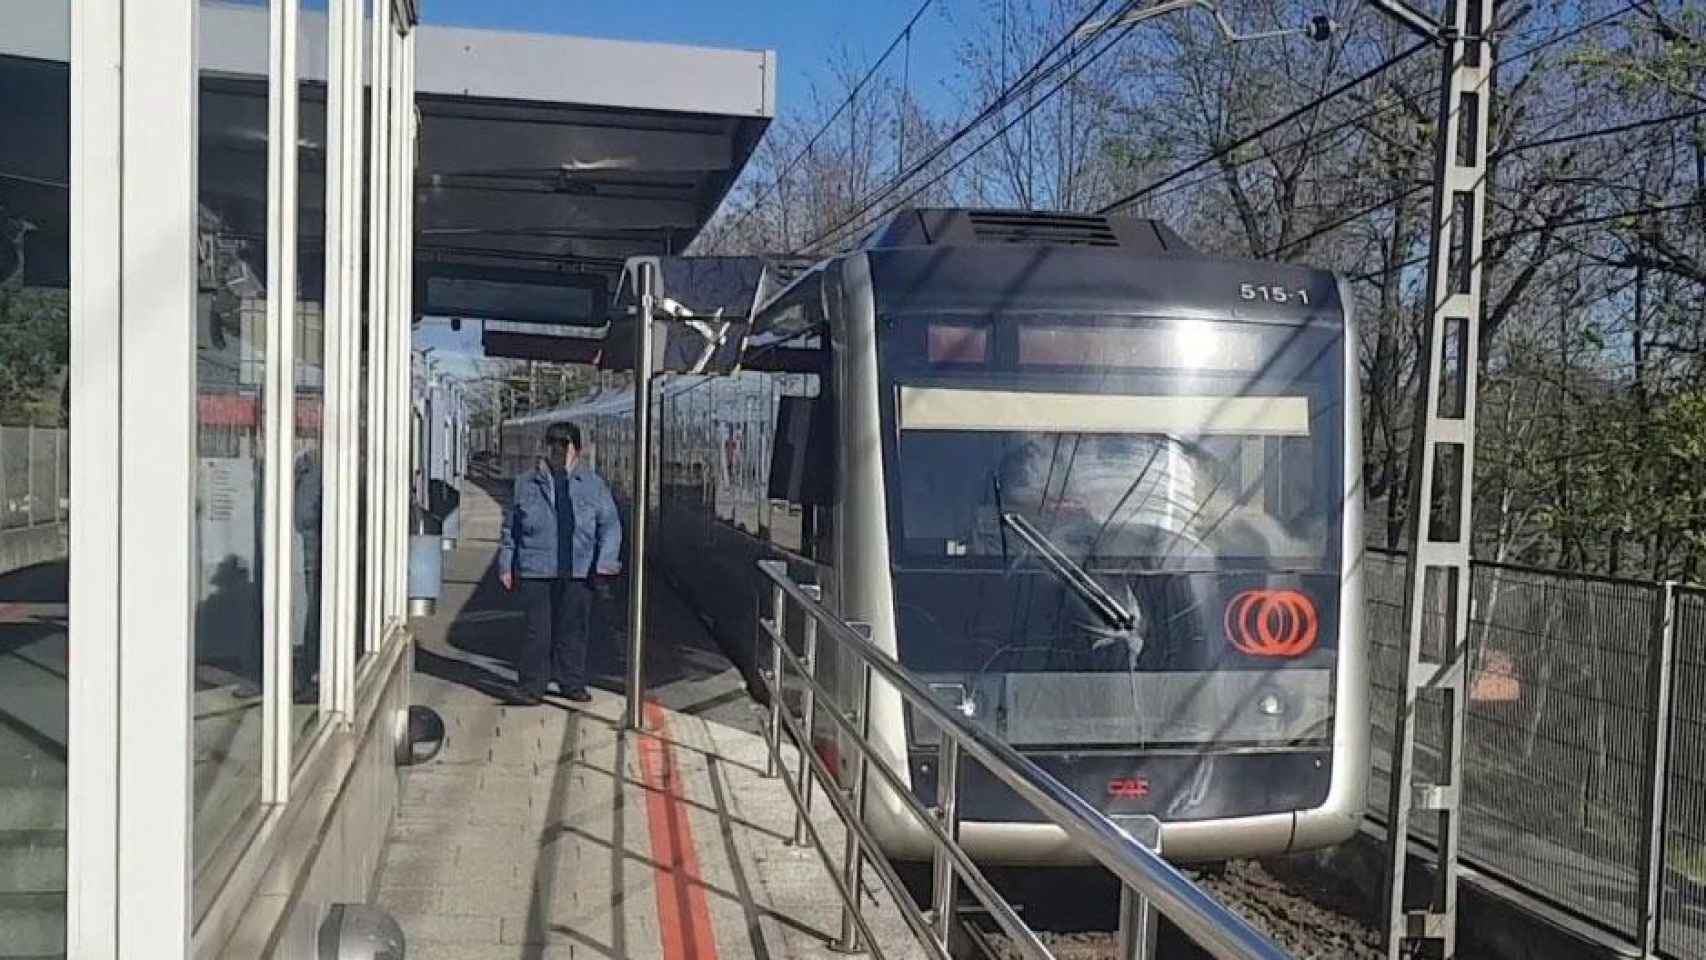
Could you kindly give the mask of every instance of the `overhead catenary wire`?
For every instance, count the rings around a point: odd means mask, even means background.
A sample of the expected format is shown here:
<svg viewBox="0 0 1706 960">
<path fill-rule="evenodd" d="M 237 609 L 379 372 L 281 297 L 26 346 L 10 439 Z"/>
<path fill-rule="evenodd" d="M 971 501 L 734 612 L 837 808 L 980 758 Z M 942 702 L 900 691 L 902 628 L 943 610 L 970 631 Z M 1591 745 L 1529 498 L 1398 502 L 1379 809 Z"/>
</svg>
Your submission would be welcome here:
<svg viewBox="0 0 1706 960">
<path fill-rule="evenodd" d="M 1690 209 L 1706 208 L 1706 199 L 1696 199 L 1669 204 L 1622 210 L 1579 218 L 1514 228 L 1488 237 L 1486 242 L 1504 241 L 1533 234 L 1576 227 L 1595 225 L 1619 220 L 1672 213 Z M 1391 272 L 1399 272 L 1419 265 L 1427 261 L 1428 255 L 1421 255 L 1397 264 L 1390 268 L 1383 268 L 1353 275 L 1348 278 L 1351 282 L 1367 282 Z"/>
<path fill-rule="evenodd" d="M 1575 133 L 1567 135 L 1522 143 L 1491 153 L 1491 158 L 1514 155 L 1546 147 L 1564 145 L 1668 123 L 1678 122 L 1706 114 L 1706 107 L 1694 110 Z M 1271 251 L 1271 256 L 1279 257 L 1323 235 L 1382 209 L 1407 199 L 1431 186 L 1431 181 L 1420 181 L 1369 206 L 1320 226 L 1305 235 L 1285 242 Z"/>
<path fill-rule="evenodd" d="M 1498 60 L 1494 67 L 1495 72 L 1512 66 L 1582 34 L 1617 20 L 1637 7 L 1642 0 L 1632 0 L 1616 10 L 1539 41 Z M 1297 138 L 1267 152 L 1278 154 L 1290 149 L 1307 146 L 1320 138 L 1401 108 L 1405 103 L 1396 102 L 1370 108 L 1305 137 Z M 1140 190 L 1138 198 L 1157 199 L 1216 178 L 1222 171 L 1212 171 L 1195 178 L 1158 189 L 1180 175 L 1205 166 L 1206 162 L 1200 161 Z M 1208 161 L 1217 161 L 1228 152 L 1246 144 L 1241 142 L 1217 151 L 1209 157 Z M 1233 162 L 1232 168 L 1237 169 L 1254 162 L 1258 156 Z M 1286 119 L 1256 133 L 1258 137 L 1290 121 Z M 1438 94 L 1437 84 L 1420 94 L 1425 97 Z M 1130 201 L 1120 201 L 1119 206 L 1128 205 Z"/>
<path fill-rule="evenodd" d="M 1215 177 L 1214 172 L 1181 184 L 1175 181 L 1274 131 L 1378 75 L 1431 44 L 1423 40 L 1368 71 L 1307 103 L 1243 138 L 1099 209 L 1098 213 L 1107 214 L 1152 194 L 1165 195 Z M 850 215 L 815 236 L 800 249 L 813 250 L 856 223 L 959 140 L 1018 95 L 1029 92 L 1067 61 L 1056 62 L 1044 76 L 1030 82 L 1027 77 L 1059 49 L 1066 38 L 1061 39 L 1005 92 L 975 118 L 946 139 L 924 159 L 879 188 Z M 1494 69 L 1504 69 L 1579 35 L 1620 18 L 1638 6 L 1641 0 L 1632 0 L 1617 9 L 1535 43 L 1501 60 Z M 1374 108 L 1277 149 L 1282 150 L 1302 145 L 1398 107 L 1402 104 L 1391 104 Z M 902 204 L 945 178 L 1013 125 L 1012 121 L 993 137 L 985 140 L 967 154 L 906 196 Z M 1082 18 L 1075 32 L 1104 6 L 1100 3 Z M 1136 3 L 1128 3 L 1113 19 L 1123 16 Z M 881 214 L 861 223 L 861 228 L 880 218 Z M 1036 101 L 1026 108 L 1028 114 L 1041 101 Z M 1237 167 L 1255 161 L 1251 159 L 1238 161 Z M 1061 88 L 1057 86 L 1043 101 Z"/>
<path fill-rule="evenodd" d="M 726 235 L 743 226 L 781 186 L 840 117 L 855 101 L 861 90 L 873 77 L 890 55 L 905 41 L 909 55 L 911 31 L 936 0 L 922 0 L 919 6 L 901 29 L 856 83 L 849 93 L 806 143 L 784 166 L 782 170 L 760 194 L 750 202 L 733 223 L 721 229 L 719 234 Z"/>
<path fill-rule="evenodd" d="M 1678 122 L 1706 114 L 1706 107 L 1655 118 L 1650 118 L 1513 145 L 1490 154 L 1489 161 L 1547 147 L 1558 146 L 1668 123 Z M 1412 185 L 1371 205 L 1319 227 L 1300 237 L 1287 241 L 1273 250 L 1270 255 L 1278 257 L 1294 251 L 1325 234 L 1415 195 L 1430 185 L 1427 181 Z M 1519 62 L 1563 41 L 1623 16 L 1638 4 L 1630 3 L 1615 11 L 1534 44 L 1499 62 L 1498 67 Z M 1354 116 L 1310 137 L 1294 140 L 1275 149 L 1274 153 L 1300 146 L 1381 113 L 1396 109 L 1400 104 L 1389 104 Z M 1175 184 L 1155 195 L 1151 199 L 1213 179 L 1222 174 L 1218 170 L 1183 183 Z M 1174 174 L 1187 172 L 1226 155 L 1223 150 Z M 1255 157 L 1234 163 L 1234 169 L 1253 162 Z M 1165 178 L 1152 187 L 1167 182 Z M 1283 118 L 1281 124 L 1294 118 Z M 1236 149 L 1239 144 L 1226 149 Z"/>
<path fill-rule="evenodd" d="M 1080 51 L 1077 47 L 1065 57 L 1050 63 L 1055 54 L 1101 11 L 1108 0 L 1101 0 L 1064 33 L 1016 79 L 1002 90 L 973 117 L 935 145 L 920 159 L 875 190 L 849 215 L 802 246 L 801 250 L 813 248 L 860 220 L 867 213 L 936 161 L 945 153 L 1019 98 L 1034 89 L 1077 57 Z M 1122 16 L 1138 5 L 1141 0 L 1127 0 L 1113 16 Z"/>
<path fill-rule="evenodd" d="M 1042 98 L 1027 105 L 1026 109 L 957 160 L 931 178 L 918 185 L 898 202 L 872 219 L 872 223 L 895 209 L 904 206 L 920 194 L 951 174 L 1009 131 L 1043 103 L 1073 81 L 1082 71 L 1090 66 L 1103 54 L 1119 41 L 1117 36 L 1114 42 L 1104 47 L 1074 69 L 1070 75 Z M 830 235 L 825 234 L 808 246 L 815 246 Z M 1123 28 L 1122 32 L 1131 30 L 1136 25 L 1129 25 Z"/>
<path fill-rule="evenodd" d="M 1434 45 L 1429 41 L 1418 42 L 1320 96 L 1288 112 L 1278 119 L 1189 164 L 1170 174 L 1101 207 L 1096 212 L 1104 215 L 1112 213 L 1141 199 L 1148 194 L 1249 144 L 1311 111 L 1317 109 L 1323 104 L 1381 74 L 1423 49 Z"/>
<path fill-rule="evenodd" d="M 1095 7 L 1085 13 L 1069 32 L 1061 37 L 1024 72 L 979 111 L 976 116 L 937 143 L 925 156 L 873 191 L 855 211 L 805 244 L 801 249 L 811 249 L 860 220 L 868 212 L 907 183 L 990 118 L 1010 105 L 1022 95 L 1027 95 L 1077 54 L 1077 50 L 1038 73 L 1039 69 L 1106 4 L 1106 0 L 1100 0 Z M 1116 16 L 1122 15 L 1142 0 L 1128 0 Z M 973 154 L 987 145 L 987 141 L 973 149 Z"/>
</svg>

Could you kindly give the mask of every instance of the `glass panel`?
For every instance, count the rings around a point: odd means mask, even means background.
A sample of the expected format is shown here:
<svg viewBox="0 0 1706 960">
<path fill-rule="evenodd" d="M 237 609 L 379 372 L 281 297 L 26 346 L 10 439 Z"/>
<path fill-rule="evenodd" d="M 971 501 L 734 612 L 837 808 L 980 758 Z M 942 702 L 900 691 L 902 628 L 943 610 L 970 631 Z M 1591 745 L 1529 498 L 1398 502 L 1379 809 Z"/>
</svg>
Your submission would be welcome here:
<svg viewBox="0 0 1706 960">
<path fill-rule="evenodd" d="M 303 6 L 299 36 L 298 203 L 297 231 L 298 299 L 295 331 L 296 449 L 292 543 L 293 571 L 292 583 L 293 707 L 293 744 L 313 729 L 318 707 L 318 675 L 321 661 L 322 531 L 322 454 L 325 369 L 324 281 L 327 154 L 327 44 L 309 40 L 324 36 L 325 16 L 323 2 L 307 1 Z M 293 760 L 300 760 L 300 751 L 292 751 Z"/>
<path fill-rule="evenodd" d="M 196 315 L 198 423 L 196 664 L 194 681 L 193 852 L 197 872 L 260 799 L 262 760 L 262 695 L 265 667 L 262 643 L 262 538 L 266 351 L 268 78 L 206 71 L 200 77 L 198 310 Z M 269 29 L 264 6 L 242 10 L 242 27 L 264 41 Z M 232 10 L 224 6 L 221 18 L 203 17 L 200 22 L 230 22 Z"/>
<path fill-rule="evenodd" d="M 69 291 L 69 29 L 55 61 L 0 56 L 0 191 L 0 917 L 0 955 L 58 956 L 65 952 L 67 704 L 67 565 L 65 448 L 68 433 Z M 62 0 L 30 13 L 69 26 L 69 1 Z"/>
</svg>

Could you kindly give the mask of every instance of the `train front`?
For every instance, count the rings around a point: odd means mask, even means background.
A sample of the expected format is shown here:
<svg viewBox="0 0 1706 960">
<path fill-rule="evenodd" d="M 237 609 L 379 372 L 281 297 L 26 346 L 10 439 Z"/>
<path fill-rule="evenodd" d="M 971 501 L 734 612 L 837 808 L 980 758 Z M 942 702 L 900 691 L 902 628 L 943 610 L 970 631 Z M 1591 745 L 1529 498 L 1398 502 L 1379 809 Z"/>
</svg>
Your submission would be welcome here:
<svg viewBox="0 0 1706 960">
<path fill-rule="evenodd" d="M 1092 251 L 938 251 L 929 265 L 900 254 L 870 259 L 883 486 L 896 654 L 943 699 L 999 734 L 1112 817 L 1152 815 L 1162 822 L 1165 854 L 1181 861 L 1259 855 L 1331 844 L 1349 836 L 1362 815 L 1367 763 L 1367 668 L 1361 627 L 1359 433 L 1353 336 L 1335 277 L 1301 268 L 1190 257 L 1143 260 Z M 961 776 L 964 835 L 976 857 L 1004 863 L 1073 862 L 1081 857 L 1024 802 L 968 760 Z M 935 800 L 937 731 L 903 710 L 906 762 L 917 795 Z"/>
</svg>

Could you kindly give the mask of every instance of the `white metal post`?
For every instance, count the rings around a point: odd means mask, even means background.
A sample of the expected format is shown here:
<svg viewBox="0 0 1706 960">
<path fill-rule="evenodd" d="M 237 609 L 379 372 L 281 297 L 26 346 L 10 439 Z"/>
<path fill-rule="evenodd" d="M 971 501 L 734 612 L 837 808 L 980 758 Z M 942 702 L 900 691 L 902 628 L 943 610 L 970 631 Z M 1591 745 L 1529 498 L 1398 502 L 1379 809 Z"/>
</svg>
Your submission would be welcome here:
<svg viewBox="0 0 1706 960">
<path fill-rule="evenodd" d="M 192 712 L 194 648 L 196 437 L 196 359 L 198 137 L 198 0 L 152 0 L 126 5 L 120 63 L 102 63 L 99 69 L 123 69 L 119 334 L 120 357 L 119 490 L 118 648 L 120 682 L 116 702 L 78 705 L 78 710 L 110 710 L 121 718 L 118 749 L 118 877 L 116 906 L 120 957 L 184 957 L 191 941 Z M 111 316 L 89 318 L 105 325 L 104 336 L 113 336 Z"/>
<path fill-rule="evenodd" d="M 633 730 L 643 729 L 644 671 L 645 587 L 649 505 L 649 454 L 651 423 L 652 327 L 656 281 L 654 265 L 649 261 L 640 261 L 633 273 L 638 287 L 634 298 L 636 309 L 635 353 L 633 366 L 635 378 L 632 483 L 630 494 L 629 634 L 627 708 L 627 727 Z"/>
<path fill-rule="evenodd" d="M 395 517 L 404 495 L 397 485 L 399 441 L 403 423 L 399 399 L 400 381 L 396 359 L 398 340 L 396 283 L 397 265 L 397 224 L 400 213 L 397 201 L 396 175 L 399 149 L 398 99 L 400 59 L 393 8 L 386 28 L 387 64 L 384 82 L 387 88 L 387 113 L 386 168 L 387 218 L 384 225 L 386 271 L 382 318 L 386 329 L 386 351 L 381 361 L 385 374 L 385 392 L 383 396 L 385 456 L 385 510 L 382 518 L 385 534 L 382 576 L 384 584 L 384 637 L 388 637 L 391 625 L 397 616 L 398 584 L 397 569 L 398 533 Z"/>
<path fill-rule="evenodd" d="M 390 538 L 386 564 L 388 606 L 387 625 L 400 622 L 406 617 L 407 524 L 410 506 L 409 467 L 412 414 L 411 407 L 409 354 L 410 326 L 402 296 L 403 278 L 407 268 L 403 238 L 407 185 L 403 182 L 404 158 L 407 147 L 407 99 L 404 94 L 406 62 L 405 44 L 400 25 L 394 21 L 387 40 L 391 47 L 389 82 L 391 90 L 389 161 L 390 218 L 388 222 L 387 316 L 390 335 L 390 380 L 387 399 L 390 418 L 388 491 L 391 497 L 388 515 Z"/>
<path fill-rule="evenodd" d="M 328 81 L 328 191 L 326 244 L 327 338 L 326 438 L 327 466 L 321 479 L 328 496 L 322 555 L 330 561 L 322 564 L 322 648 L 321 707 L 347 722 L 353 715 L 354 632 L 355 618 L 354 571 L 362 559 L 354 555 L 354 527 L 357 511 L 355 478 L 359 465 L 359 382 L 361 313 L 357 283 L 360 275 L 361 171 L 364 88 L 360 71 L 362 44 L 361 0 L 332 0 L 329 17 L 332 28 L 329 57 L 335 73 Z"/>
<path fill-rule="evenodd" d="M 348 100 L 343 84 L 347 67 L 343 49 L 346 30 L 342 16 L 348 0 L 327 0 L 325 145 L 322 301 L 322 352 L 320 430 L 320 496 L 321 503 L 320 554 L 317 565 L 319 584 L 319 663 L 318 708 L 324 723 L 337 708 L 338 573 L 343 565 L 337 553 L 339 517 L 343 507 L 342 490 L 336 478 L 344 468 L 342 408 L 346 405 L 341 372 L 345 357 L 339 330 L 346 315 L 341 290 L 342 265 L 348 253 L 343 249 L 345 230 L 341 212 L 346 201 L 344 173 L 349 159 L 344 153 L 347 136 L 342 120 Z"/>
<path fill-rule="evenodd" d="M 84 0 L 71 5 L 70 120 L 70 256 L 71 260 L 70 361 L 71 405 L 77 424 L 70 437 L 69 614 L 66 955 L 84 960 L 118 960 L 118 810 L 120 538 L 120 343 L 123 333 L 121 285 L 122 243 L 123 5 L 122 0 Z M 193 36 L 193 1 L 163 11 L 182 25 L 187 6 Z"/>
<path fill-rule="evenodd" d="M 385 467 L 386 433 L 385 405 L 387 373 L 386 248 L 389 199 L 385 186 L 387 177 L 388 105 L 389 4 L 381 0 L 373 5 L 373 20 L 368 29 L 371 68 L 368 72 L 370 137 L 368 185 L 368 277 L 366 323 L 367 358 L 366 426 L 366 508 L 363 526 L 364 557 L 365 650 L 376 652 L 384 635 L 385 615 L 383 563 L 387 541 Z"/>
<path fill-rule="evenodd" d="M 1666 580 L 1659 595 L 1657 642 L 1649 668 L 1647 701 L 1652 711 L 1647 745 L 1649 778 L 1646 784 L 1645 835 L 1643 839 L 1639 939 L 1643 958 L 1659 957 L 1663 907 L 1665 826 L 1668 794 L 1670 748 L 1674 731 L 1673 703 L 1677 663 L 1676 628 L 1678 583 Z"/>
<path fill-rule="evenodd" d="M 263 552 L 263 684 L 262 801 L 281 804 L 288 799 L 292 685 L 292 539 L 294 496 L 294 393 L 297 209 L 297 2 L 284 0 L 271 4 L 269 75 L 268 246 L 266 320 L 265 433 Z"/>
<path fill-rule="evenodd" d="M 350 399 L 344 408 L 346 465 L 337 478 L 346 508 L 342 513 L 337 553 L 344 560 L 339 579 L 340 634 L 335 648 L 339 663 L 336 671 L 337 711 L 346 722 L 353 718 L 357 605 L 366 602 L 357 592 L 358 571 L 365 558 L 357 553 L 362 461 L 361 425 L 366 399 L 361 380 L 361 347 L 364 328 L 361 281 L 365 263 L 362 230 L 367 194 L 362 160 L 366 151 L 366 64 L 364 38 L 365 23 L 362 0 L 344 0 L 343 19 L 346 25 L 345 59 L 348 67 L 344 80 L 347 106 L 344 119 L 348 160 L 344 168 L 346 202 L 343 209 L 346 256 L 340 281 L 346 317 L 340 328 L 346 359 L 343 369 L 345 396 Z"/>
<path fill-rule="evenodd" d="M 396 94 L 398 130 L 396 188 L 397 192 L 394 274 L 397 319 L 399 335 L 397 357 L 400 381 L 399 399 L 403 428 L 399 433 L 398 487 L 402 498 L 395 520 L 397 532 L 397 551 L 394 561 L 397 589 L 397 615 L 401 620 L 407 616 L 407 573 L 414 494 L 412 486 L 412 410 L 413 256 L 412 235 L 416 129 L 413 68 L 414 30 L 406 25 L 407 32 L 399 36 L 399 88 Z"/>
<path fill-rule="evenodd" d="M 1466 654 L 1471 586 L 1472 496 L 1479 334 L 1482 305 L 1482 240 L 1485 205 L 1488 104 L 1494 57 L 1490 43 L 1493 0 L 1464 0 L 1447 6 L 1453 18 L 1444 34 L 1429 277 L 1430 312 L 1416 403 L 1416 430 L 1410 465 L 1405 657 L 1395 726 L 1388 811 L 1387 955 L 1397 960 L 1432 940 L 1443 960 L 1456 956 L 1457 861 L 1461 828 L 1462 761 L 1466 723 Z M 1412 911 L 1406 905 L 1406 865 L 1412 815 L 1417 810 L 1437 815 L 1438 868 L 1423 909 Z M 1428 693 L 1436 694 L 1443 728 L 1435 783 L 1415 784 L 1416 711 Z M 1434 651 L 1428 649 L 1430 611 L 1438 628 Z"/>
</svg>

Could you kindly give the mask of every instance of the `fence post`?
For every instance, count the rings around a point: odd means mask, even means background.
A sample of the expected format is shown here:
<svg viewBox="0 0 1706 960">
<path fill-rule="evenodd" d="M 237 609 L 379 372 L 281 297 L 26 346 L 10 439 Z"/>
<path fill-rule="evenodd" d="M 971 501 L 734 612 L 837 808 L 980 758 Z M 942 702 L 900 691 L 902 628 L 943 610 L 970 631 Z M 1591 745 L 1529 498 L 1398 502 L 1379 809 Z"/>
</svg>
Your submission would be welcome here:
<svg viewBox="0 0 1706 960">
<path fill-rule="evenodd" d="M 11 509 L 6 480 L 7 471 L 6 467 L 7 459 L 7 438 L 8 428 L 0 424 L 0 530 L 6 529 L 9 525 Z"/>
<path fill-rule="evenodd" d="M 1660 607 L 1656 618 L 1657 642 L 1648 671 L 1648 701 L 1652 711 L 1647 748 L 1649 776 L 1646 788 L 1644 819 L 1647 830 L 1643 839 L 1639 939 L 1643 957 L 1656 957 L 1658 953 L 1662 909 L 1666 805 L 1668 790 L 1667 771 L 1673 722 L 1671 709 L 1677 651 L 1675 632 L 1678 593 L 1675 580 L 1663 583 Z"/>
<path fill-rule="evenodd" d="M 862 746 L 869 743 L 870 725 L 869 721 L 872 690 L 872 667 L 861 659 L 861 666 L 857 668 L 860 679 L 850 712 L 852 724 L 860 732 L 861 746 L 858 750 L 853 783 L 850 793 L 854 818 L 863 821 L 869 758 Z M 840 936 L 832 948 L 839 953 L 856 953 L 862 950 L 854 913 L 861 901 L 863 853 L 854 830 L 849 826 L 845 832 L 843 878 L 852 904 L 844 906 Z M 868 640 L 871 626 L 855 622 L 849 624 Z"/>
<path fill-rule="evenodd" d="M 33 463 L 36 446 L 34 442 L 36 427 L 31 423 L 26 425 L 25 439 L 26 443 L 24 463 L 26 470 L 26 484 L 27 526 L 34 527 L 39 523 L 37 506 L 36 471 Z"/>
</svg>

